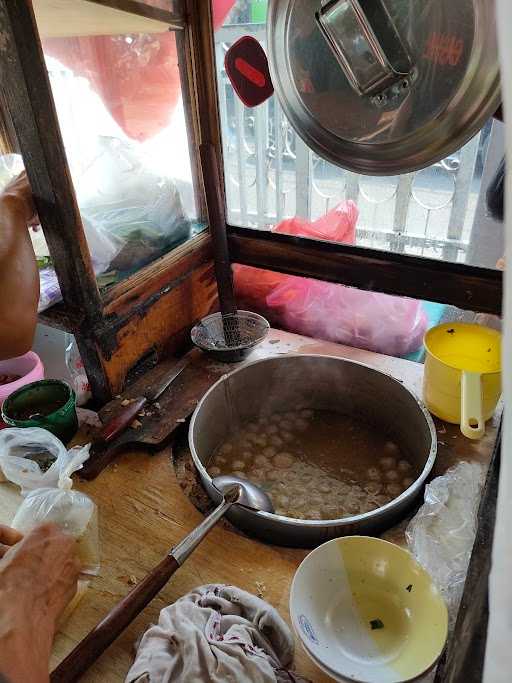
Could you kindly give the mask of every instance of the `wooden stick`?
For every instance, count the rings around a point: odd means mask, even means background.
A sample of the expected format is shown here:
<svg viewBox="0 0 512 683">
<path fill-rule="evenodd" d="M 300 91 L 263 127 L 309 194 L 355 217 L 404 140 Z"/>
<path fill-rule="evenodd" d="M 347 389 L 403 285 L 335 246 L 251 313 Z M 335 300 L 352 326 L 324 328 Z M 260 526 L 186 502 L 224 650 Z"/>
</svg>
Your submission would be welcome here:
<svg viewBox="0 0 512 683">
<path fill-rule="evenodd" d="M 208 142 L 200 145 L 201 160 L 210 227 L 213 243 L 215 269 L 221 310 L 222 314 L 231 314 L 237 311 L 233 285 L 233 279 L 227 239 L 225 211 L 215 150 L 214 146 Z"/>
</svg>

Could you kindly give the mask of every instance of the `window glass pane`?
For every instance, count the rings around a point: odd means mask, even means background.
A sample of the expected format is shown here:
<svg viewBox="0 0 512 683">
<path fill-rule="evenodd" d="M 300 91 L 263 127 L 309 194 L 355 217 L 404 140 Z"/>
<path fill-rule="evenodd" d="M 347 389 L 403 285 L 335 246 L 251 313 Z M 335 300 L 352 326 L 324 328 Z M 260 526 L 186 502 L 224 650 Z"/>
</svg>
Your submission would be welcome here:
<svg viewBox="0 0 512 683">
<path fill-rule="evenodd" d="M 503 252 L 503 229 L 501 223 L 491 218 L 487 209 L 486 192 L 504 155 L 503 126 L 499 121 L 489 121 L 479 134 L 460 150 L 444 160 L 418 172 L 394 177 L 370 177 L 346 171 L 321 159 L 306 146 L 296 134 L 283 113 L 275 96 L 255 109 L 246 108 L 234 93 L 224 70 L 224 53 L 241 36 L 254 35 L 266 49 L 266 0 L 238 0 L 226 3 L 230 10 L 215 33 L 220 109 L 223 133 L 228 219 L 231 224 L 268 231 L 285 219 L 296 216 L 313 221 L 329 213 L 341 202 L 354 201 L 359 213 L 356 230 L 340 238 L 333 230 L 330 238 L 379 249 L 494 268 Z M 212 0 L 214 11 L 221 3 L 217 0 Z"/>
<path fill-rule="evenodd" d="M 94 267 L 101 287 L 108 287 L 169 252 L 205 227 L 198 221 L 192 178 L 187 129 L 182 98 L 176 39 L 165 24 L 156 32 L 125 33 L 113 20 L 104 25 L 102 35 L 73 35 L 76 27 L 69 25 L 70 37 L 49 37 L 43 32 L 42 43 L 63 139 Z M 141 29 L 147 26 L 145 18 L 129 15 L 130 21 L 141 22 Z"/>
</svg>

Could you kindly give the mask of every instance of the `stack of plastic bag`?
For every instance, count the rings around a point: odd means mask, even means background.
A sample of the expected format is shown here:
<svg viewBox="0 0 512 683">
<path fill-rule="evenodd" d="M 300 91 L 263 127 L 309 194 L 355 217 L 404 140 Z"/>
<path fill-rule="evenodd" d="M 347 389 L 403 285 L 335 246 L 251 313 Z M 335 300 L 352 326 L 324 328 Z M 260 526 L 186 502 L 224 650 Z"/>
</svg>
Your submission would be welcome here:
<svg viewBox="0 0 512 683">
<path fill-rule="evenodd" d="M 445 475 L 435 478 L 425 489 L 425 502 L 408 525 L 406 532 L 407 542 L 410 550 L 417 560 L 430 574 L 446 601 L 450 619 L 450 626 L 454 625 L 464 588 L 468 568 L 476 534 L 478 509 L 485 477 L 485 468 L 479 463 L 462 462 L 447 471 Z"/>
</svg>

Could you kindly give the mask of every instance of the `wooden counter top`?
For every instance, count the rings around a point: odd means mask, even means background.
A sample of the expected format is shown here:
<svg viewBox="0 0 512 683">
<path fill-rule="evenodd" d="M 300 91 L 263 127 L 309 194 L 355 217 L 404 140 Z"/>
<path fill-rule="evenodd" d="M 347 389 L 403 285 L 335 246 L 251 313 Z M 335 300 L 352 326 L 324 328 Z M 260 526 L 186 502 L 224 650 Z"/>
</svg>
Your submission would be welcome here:
<svg viewBox="0 0 512 683">
<path fill-rule="evenodd" d="M 92 482 L 77 482 L 77 488 L 88 494 L 98 505 L 99 513 L 102 567 L 100 576 L 94 580 L 79 606 L 63 627 L 55 642 L 52 667 L 56 665 L 129 590 L 133 581 L 141 579 L 185 535 L 203 518 L 183 493 L 177 481 L 171 461 L 171 449 L 165 449 L 156 455 L 128 452 Z M 132 660 L 134 643 L 151 622 L 155 622 L 161 609 L 198 585 L 218 582 L 236 585 L 255 594 L 261 588 L 264 598 L 275 606 L 289 623 L 288 600 L 291 578 L 307 551 L 266 545 L 223 527 L 217 527 L 151 604 L 81 680 L 102 683 L 123 681 Z M 420 396 L 423 366 L 407 361 L 327 343 L 320 343 L 295 335 L 272 331 L 267 341 L 255 351 L 250 360 L 283 353 L 312 353 L 341 356 L 364 362 L 403 380 L 406 386 Z M 439 475 L 459 460 L 489 462 L 498 424 L 496 419 L 488 425 L 487 436 L 479 442 L 471 442 L 464 438 L 457 427 L 438 423 L 439 453 L 434 474 Z M 0 522 L 9 524 L 20 501 L 17 489 L 9 484 L 0 484 Z M 323 683 L 332 680 L 317 669 L 298 645 L 296 655 L 296 669 L 316 683 Z M 386 537 L 403 543 L 403 524 Z"/>
</svg>

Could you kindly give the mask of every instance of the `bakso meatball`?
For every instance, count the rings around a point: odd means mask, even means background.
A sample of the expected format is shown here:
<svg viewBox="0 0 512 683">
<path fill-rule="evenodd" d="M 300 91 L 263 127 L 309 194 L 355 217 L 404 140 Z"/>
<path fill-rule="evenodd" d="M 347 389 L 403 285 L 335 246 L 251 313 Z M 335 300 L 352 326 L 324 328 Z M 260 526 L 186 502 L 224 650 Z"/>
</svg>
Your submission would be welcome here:
<svg viewBox="0 0 512 683">
<path fill-rule="evenodd" d="M 275 504 L 284 509 L 289 507 L 290 501 L 290 500 L 288 496 L 284 495 L 279 495 L 275 497 Z"/>
<path fill-rule="evenodd" d="M 380 471 L 376 468 L 375 467 L 371 467 L 367 470 L 366 474 L 369 480 L 372 481 L 380 481 L 381 479 L 381 475 Z"/>
<path fill-rule="evenodd" d="M 233 470 L 234 469 L 238 471 L 241 471 L 245 469 L 245 462 L 242 460 L 234 460 L 232 463 Z"/>
<path fill-rule="evenodd" d="M 265 476 L 265 470 L 262 468 L 256 467 L 248 471 L 248 475 L 249 479 L 256 481 L 260 481 L 264 480 Z"/>
<path fill-rule="evenodd" d="M 399 448 L 396 443 L 392 442 L 393 441 L 389 441 L 385 443 L 384 447 L 384 451 L 385 455 L 390 456 L 397 457 L 399 454 Z"/>
<path fill-rule="evenodd" d="M 268 481 L 276 482 L 282 480 L 284 475 L 282 470 L 274 469 L 276 470 L 271 470 L 267 472 L 266 477 Z"/>
<path fill-rule="evenodd" d="M 327 479 L 323 479 L 319 481 L 317 488 L 319 492 L 323 494 L 327 494 L 331 492 L 332 490 L 332 486 L 331 482 Z"/>
<path fill-rule="evenodd" d="M 293 424 L 294 424 L 295 429 L 300 432 L 304 432 L 308 429 L 309 425 L 307 421 L 303 419 L 300 418 L 295 420 Z"/>
<path fill-rule="evenodd" d="M 402 493 L 402 488 L 398 483 L 394 482 L 386 484 L 386 492 L 390 495 L 394 497 L 394 498 L 398 496 Z"/>
<path fill-rule="evenodd" d="M 384 474 L 385 479 L 390 482 L 394 482 L 398 480 L 399 476 L 397 471 L 393 469 L 388 469 Z"/>
<path fill-rule="evenodd" d="M 412 468 L 411 464 L 406 460 L 401 460 L 398 462 L 397 469 L 402 473 L 408 473 Z"/>
<path fill-rule="evenodd" d="M 396 459 L 390 456 L 386 456 L 379 459 L 379 465 L 380 465 L 382 469 L 386 470 L 395 469 L 396 467 Z"/>
<path fill-rule="evenodd" d="M 285 452 L 281 452 L 276 455 L 273 460 L 273 464 L 280 469 L 287 469 L 292 466 L 294 461 L 294 457 L 289 453 Z"/>
<path fill-rule="evenodd" d="M 344 507 L 346 512 L 350 515 L 356 515 L 360 513 L 360 504 L 358 501 L 354 500 L 350 500 L 345 503 Z"/>
<path fill-rule="evenodd" d="M 220 468 L 214 466 L 209 469 L 209 473 L 211 478 L 214 478 L 221 475 L 221 472 Z"/>
<path fill-rule="evenodd" d="M 414 483 L 414 479 L 410 477 L 406 477 L 408 478 L 404 478 L 403 483 L 402 481 L 404 489 L 406 489 L 410 487 Z"/>
<path fill-rule="evenodd" d="M 261 454 L 255 456 L 253 462 L 254 465 L 258 467 L 267 467 L 271 464 L 269 460 L 265 455 Z"/>
<path fill-rule="evenodd" d="M 330 520 L 339 518 L 340 512 L 338 506 L 331 504 L 327 505 L 324 505 L 322 509 L 322 516 L 324 520 Z"/>
<path fill-rule="evenodd" d="M 364 489 L 367 493 L 372 495 L 376 495 L 380 493 L 382 489 L 382 487 L 380 483 L 375 481 L 371 481 L 366 484 L 365 483 Z"/>
</svg>

